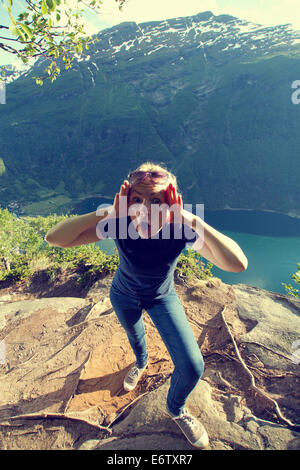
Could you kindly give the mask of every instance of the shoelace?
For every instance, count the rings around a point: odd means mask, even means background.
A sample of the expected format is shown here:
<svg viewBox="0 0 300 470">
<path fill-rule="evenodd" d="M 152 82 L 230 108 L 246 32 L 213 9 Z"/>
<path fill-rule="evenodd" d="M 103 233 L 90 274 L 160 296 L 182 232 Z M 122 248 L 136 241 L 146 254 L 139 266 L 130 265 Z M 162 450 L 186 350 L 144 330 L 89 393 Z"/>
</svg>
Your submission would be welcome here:
<svg viewBox="0 0 300 470">
<path fill-rule="evenodd" d="M 132 378 L 132 379 L 136 377 L 134 376 L 137 376 L 139 372 L 139 368 L 138 370 L 137 366 L 134 366 L 130 371 L 128 375 L 128 378 Z"/>
<path fill-rule="evenodd" d="M 189 426 L 194 429 L 196 429 L 198 425 L 198 424 L 197 420 L 193 417 L 185 410 L 183 410 L 183 413 L 176 419 L 179 419 L 185 424 Z"/>
</svg>

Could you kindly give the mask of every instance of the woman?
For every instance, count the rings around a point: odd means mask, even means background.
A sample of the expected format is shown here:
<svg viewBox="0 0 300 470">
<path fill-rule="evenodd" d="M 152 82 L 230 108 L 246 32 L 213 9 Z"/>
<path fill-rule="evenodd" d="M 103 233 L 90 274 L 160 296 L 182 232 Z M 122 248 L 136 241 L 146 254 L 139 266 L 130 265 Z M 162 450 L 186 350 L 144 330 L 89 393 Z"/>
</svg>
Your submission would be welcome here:
<svg viewBox="0 0 300 470">
<path fill-rule="evenodd" d="M 247 268 L 247 258 L 236 243 L 207 224 L 198 216 L 184 210 L 181 197 L 178 193 L 176 177 L 163 166 L 150 162 L 146 162 L 130 173 L 115 196 L 113 205 L 88 214 L 71 218 L 59 223 L 47 233 L 45 239 L 49 244 L 64 247 L 70 247 L 95 242 L 106 237 L 114 238 L 118 249 L 120 262 L 110 288 L 110 299 L 115 312 L 128 337 L 129 342 L 136 357 L 136 362 L 124 379 L 124 387 L 126 391 L 134 389 L 147 366 L 148 359 L 142 310 L 146 310 L 157 328 L 175 365 L 166 402 L 167 412 L 179 426 L 191 444 L 200 449 L 206 447 L 209 442 L 205 428 L 185 407 L 186 400 L 202 376 L 204 369 L 203 358 L 180 301 L 174 289 L 174 272 L 178 258 L 182 250 L 188 243 L 204 257 L 220 268 L 227 271 L 240 272 Z"/>
</svg>

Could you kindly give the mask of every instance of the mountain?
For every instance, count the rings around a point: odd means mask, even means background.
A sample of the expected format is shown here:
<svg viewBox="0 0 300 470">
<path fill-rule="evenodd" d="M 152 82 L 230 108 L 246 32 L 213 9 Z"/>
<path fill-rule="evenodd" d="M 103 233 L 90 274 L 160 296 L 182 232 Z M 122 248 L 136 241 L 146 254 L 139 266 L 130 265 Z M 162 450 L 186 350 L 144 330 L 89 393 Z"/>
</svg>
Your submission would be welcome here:
<svg viewBox="0 0 300 470">
<path fill-rule="evenodd" d="M 6 86 L 6 105 L 0 106 L 0 201 L 2 207 L 12 207 L 26 214 L 44 214 L 69 210 L 80 197 L 95 196 L 114 197 L 127 173 L 144 160 L 163 162 L 176 174 L 184 202 L 205 204 L 207 210 L 228 207 L 275 210 L 287 213 L 299 213 L 300 183 L 300 162 L 298 158 L 300 109 L 293 97 L 296 92 L 292 87 L 300 77 L 300 31 L 293 31 L 289 24 L 265 27 L 227 15 L 214 16 L 210 11 L 193 16 L 139 24 L 126 22 L 98 33 L 96 43 L 67 71 L 61 66 L 62 73 L 52 84 L 45 81 L 42 87 L 36 85 L 32 77 L 42 74 L 47 62 L 41 57 L 31 69 Z"/>
<path fill-rule="evenodd" d="M 5 74 L 4 79 L 6 84 L 10 83 L 15 80 L 25 73 L 28 72 L 31 67 L 30 65 L 21 63 L 19 64 L 13 64 L 1 65 L 0 68 L 1 71 L 5 71 Z"/>
</svg>

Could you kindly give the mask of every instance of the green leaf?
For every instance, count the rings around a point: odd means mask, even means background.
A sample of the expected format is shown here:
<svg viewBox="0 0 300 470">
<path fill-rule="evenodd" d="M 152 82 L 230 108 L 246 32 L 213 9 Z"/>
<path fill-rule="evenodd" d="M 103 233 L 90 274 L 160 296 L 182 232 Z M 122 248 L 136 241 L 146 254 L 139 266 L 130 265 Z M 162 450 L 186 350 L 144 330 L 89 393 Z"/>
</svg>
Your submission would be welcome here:
<svg viewBox="0 0 300 470">
<path fill-rule="evenodd" d="M 31 30 L 27 25 L 22 23 L 18 23 L 19 25 L 28 36 L 30 40 L 33 36 L 33 34 Z"/>
<path fill-rule="evenodd" d="M 56 8 L 56 4 L 54 0 L 46 0 L 47 5 L 49 9 L 51 12 L 55 10 Z"/>
<path fill-rule="evenodd" d="M 20 30 L 22 29 L 16 28 L 19 33 L 19 35 L 23 41 L 26 41 L 25 37 L 22 31 Z"/>
<path fill-rule="evenodd" d="M 9 26 L 9 29 L 13 35 L 18 36 L 20 36 L 23 41 L 26 41 L 25 37 L 23 33 L 20 29 L 15 26 Z"/>
<path fill-rule="evenodd" d="M 20 13 L 17 19 L 19 20 L 17 21 L 22 21 L 26 19 L 27 19 L 27 18 L 29 15 L 29 13 L 28 13 L 22 12 L 24 13 Z"/>
<path fill-rule="evenodd" d="M 59 21 L 60 20 L 60 16 L 57 12 L 56 16 L 56 20 Z"/>
<path fill-rule="evenodd" d="M 46 1 L 44 0 L 42 0 L 41 11 L 41 12 L 43 16 L 48 13 L 48 9 L 46 3 Z"/>
<path fill-rule="evenodd" d="M 19 32 L 17 28 L 14 26 L 9 26 L 9 29 L 13 35 L 19 36 Z"/>
<path fill-rule="evenodd" d="M 51 18 L 48 19 L 48 25 L 50 29 L 52 25 Z"/>
<path fill-rule="evenodd" d="M 74 48 L 75 52 L 76 52 L 80 55 L 81 55 L 83 51 L 82 44 L 77 44 L 79 45 L 75 45 Z"/>
</svg>

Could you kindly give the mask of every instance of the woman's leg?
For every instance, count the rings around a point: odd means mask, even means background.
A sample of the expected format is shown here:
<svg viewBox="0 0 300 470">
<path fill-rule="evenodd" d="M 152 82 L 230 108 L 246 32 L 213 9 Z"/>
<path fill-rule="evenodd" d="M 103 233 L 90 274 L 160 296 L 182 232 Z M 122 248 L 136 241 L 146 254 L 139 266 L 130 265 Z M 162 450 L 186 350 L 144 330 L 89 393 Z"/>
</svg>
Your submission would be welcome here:
<svg viewBox="0 0 300 470">
<path fill-rule="evenodd" d="M 137 367 L 142 369 L 147 364 L 148 354 L 146 347 L 145 329 L 142 314 L 141 302 L 137 299 L 127 296 L 112 289 L 110 289 L 110 300 L 116 314 L 121 324 L 125 330 L 130 344 L 136 357 Z"/>
<path fill-rule="evenodd" d="M 174 289 L 169 295 L 152 303 L 146 309 L 157 328 L 167 348 L 175 366 L 171 379 L 171 383 L 167 398 L 167 405 L 172 414 L 177 416 L 182 412 L 188 396 L 194 388 L 202 376 L 204 369 L 204 364 L 203 357 L 186 316 L 184 310 Z"/>
</svg>

